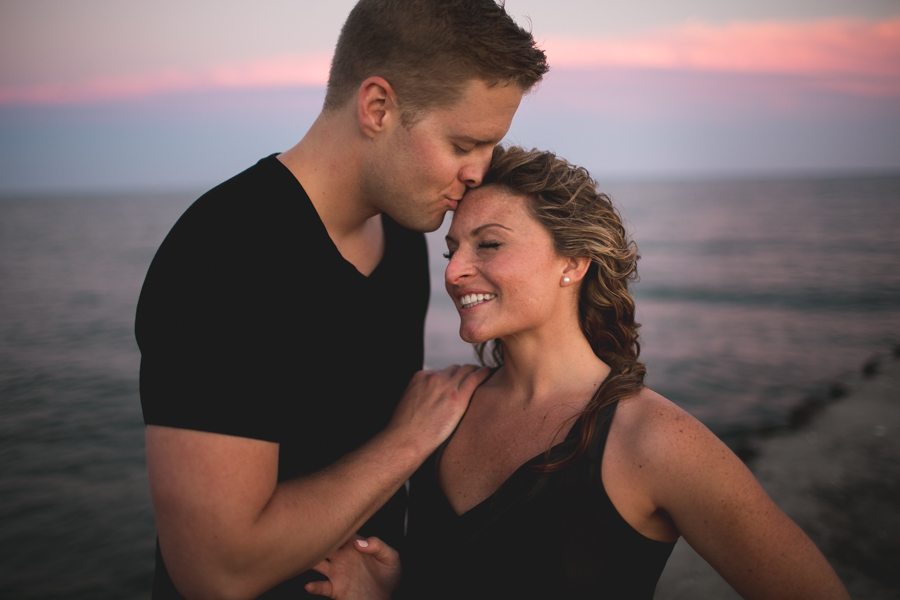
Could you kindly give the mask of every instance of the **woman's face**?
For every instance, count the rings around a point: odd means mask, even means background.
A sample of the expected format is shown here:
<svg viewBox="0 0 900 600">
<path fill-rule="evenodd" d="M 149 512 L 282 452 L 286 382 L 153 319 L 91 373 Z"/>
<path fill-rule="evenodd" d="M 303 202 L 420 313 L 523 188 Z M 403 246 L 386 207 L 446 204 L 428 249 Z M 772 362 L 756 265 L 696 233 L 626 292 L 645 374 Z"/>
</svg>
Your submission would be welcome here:
<svg viewBox="0 0 900 600">
<path fill-rule="evenodd" d="M 509 194 L 500 187 L 488 185 L 468 192 L 456 211 L 447 238 L 449 262 L 445 272 L 445 285 L 460 314 L 460 335 L 465 342 L 476 343 L 537 330 L 551 322 L 564 298 L 561 283 L 568 260 L 555 253 L 550 235 L 529 213 L 523 197 Z"/>
</svg>

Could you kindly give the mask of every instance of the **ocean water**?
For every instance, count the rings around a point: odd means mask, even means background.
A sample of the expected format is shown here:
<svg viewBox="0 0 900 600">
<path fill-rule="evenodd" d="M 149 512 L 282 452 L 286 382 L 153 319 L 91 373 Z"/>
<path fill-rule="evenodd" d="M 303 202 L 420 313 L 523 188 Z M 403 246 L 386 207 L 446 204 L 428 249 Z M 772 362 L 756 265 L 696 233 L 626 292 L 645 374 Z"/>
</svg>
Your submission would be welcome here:
<svg viewBox="0 0 900 600">
<path fill-rule="evenodd" d="M 599 184 L 620 210 L 641 254 L 635 291 L 642 346 L 641 356 L 648 369 L 647 385 L 687 409 L 719 435 L 728 438 L 759 427 L 785 424 L 788 413 L 804 396 L 822 392 L 830 382 L 857 369 L 869 356 L 900 342 L 900 177 L 789 179 L 769 181 Z M 428 319 L 429 361 L 435 365 L 472 360 L 472 350 L 458 339 L 456 312 L 443 290 L 443 238 L 447 222 L 431 239 L 432 305 Z"/>
<path fill-rule="evenodd" d="M 143 431 L 137 387 L 139 356 L 133 337 L 133 316 L 142 280 L 156 247 L 196 193 L 144 195 L 0 198 L 0 598 L 149 598 L 153 564 L 154 528 L 143 456 Z M 601 184 L 621 210 L 640 249 L 640 282 L 635 286 L 649 386 L 683 406 L 726 439 L 763 425 L 784 423 L 790 408 L 805 396 L 822 392 L 831 381 L 858 368 L 867 357 L 900 344 L 900 176 L 759 181 Z M 473 361 L 472 348 L 458 340 L 456 311 L 443 292 L 443 236 L 445 228 L 429 237 L 432 272 L 432 304 L 427 322 L 426 361 L 430 366 Z"/>
</svg>

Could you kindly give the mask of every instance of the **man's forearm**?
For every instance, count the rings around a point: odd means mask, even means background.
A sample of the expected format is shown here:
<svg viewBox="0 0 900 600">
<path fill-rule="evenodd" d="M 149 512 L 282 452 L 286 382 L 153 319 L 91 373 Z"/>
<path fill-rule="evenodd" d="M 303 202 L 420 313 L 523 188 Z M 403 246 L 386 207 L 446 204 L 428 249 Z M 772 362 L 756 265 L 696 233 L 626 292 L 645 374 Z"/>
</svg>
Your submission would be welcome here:
<svg viewBox="0 0 900 600">
<path fill-rule="evenodd" d="M 276 484 L 269 473 L 267 491 L 260 494 L 259 476 L 241 477 L 244 467 L 267 469 L 254 452 L 259 441 L 174 429 L 150 427 L 148 431 L 148 462 L 156 509 L 161 550 L 169 572 L 176 586 L 185 597 L 253 598 L 281 582 L 307 570 L 335 550 L 399 489 L 431 451 L 430 445 L 422 447 L 398 429 L 384 431 L 364 445 L 322 471 Z M 188 496 L 194 501 L 188 506 L 172 492 L 172 481 L 163 475 L 154 479 L 156 458 L 161 458 L 153 448 L 172 436 L 200 437 L 200 455 L 212 436 L 217 447 L 231 442 L 236 455 L 250 456 L 252 464 L 235 466 L 232 472 L 224 473 L 229 489 L 222 489 L 223 479 L 210 470 L 203 474 L 204 461 L 200 460 L 200 469 L 188 478 L 203 489 L 192 491 Z M 210 458 L 214 463 L 230 454 L 219 447 Z M 218 466 L 206 464 L 212 470 L 221 471 Z M 274 448 L 277 470 L 277 444 Z M 248 444 L 252 451 L 242 451 Z"/>
<path fill-rule="evenodd" d="M 485 378 L 489 370 L 454 366 L 439 372 L 419 372 L 413 377 L 386 430 L 333 465 L 315 473 L 278 484 L 279 445 L 275 443 L 239 437 L 152 425 L 147 427 L 147 462 L 160 546 L 169 575 L 180 592 L 186 597 L 252 598 L 320 562 L 350 536 L 383 504 L 450 433 L 463 415 L 474 390 Z"/>
<path fill-rule="evenodd" d="M 276 549 L 271 556 L 260 561 L 269 564 L 280 563 L 279 571 L 289 577 L 307 570 L 335 551 L 369 519 L 381 506 L 385 504 L 430 454 L 431 448 L 424 449 L 392 432 L 382 432 L 362 447 L 346 456 L 336 463 L 314 474 L 284 482 L 277 486 L 271 501 L 260 515 L 256 525 L 262 542 Z M 303 532 L 303 539 L 289 538 L 289 530 Z M 292 546 L 291 557 L 283 551 Z M 284 527 L 291 522 L 293 527 Z"/>
</svg>

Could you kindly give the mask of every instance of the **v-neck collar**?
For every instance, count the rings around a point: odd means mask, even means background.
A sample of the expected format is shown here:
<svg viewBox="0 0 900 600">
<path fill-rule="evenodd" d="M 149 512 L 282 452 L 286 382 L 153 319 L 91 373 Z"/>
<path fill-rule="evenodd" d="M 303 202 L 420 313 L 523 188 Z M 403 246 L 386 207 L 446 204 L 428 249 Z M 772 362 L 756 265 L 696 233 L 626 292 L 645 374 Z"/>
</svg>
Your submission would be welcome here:
<svg viewBox="0 0 900 600">
<path fill-rule="evenodd" d="M 441 496 L 446 503 L 448 509 L 458 520 L 481 513 L 501 499 L 510 487 L 521 488 L 521 494 L 528 493 L 524 488 L 530 479 L 529 491 L 543 474 L 536 470 L 546 459 L 549 463 L 558 458 L 564 457 L 572 452 L 577 444 L 577 437 L 582 429 L 584 416 L 582 412 L 572 425 L 563 440 L 528 460 L 511 473 L 492 493 L 477 504 L 462 513 L 457 513 L 442 487 L 439 472 L 441 459 L 446 448 L 455 435 L 466 414 L 460 419 L 450 436 L 443 442 L 435 452 L 434 469 L 434 477 Z M 470 399 L 470 406 L 476 392 L 485 383 L 498 371 L 500 367 L 495 367 L 487 378 L 474 390 Z M 608 407 L 604 407 L 601 412 L 609 410 L 614 414 L 615 408 L 618 404 L 617 401 Z M 600 385 L 601 388 L 613 374 L 612 369 Z M 598 440 L 594 439 L 592 444 Z M 595 439 L 597 434 L 595 430 Z"/>
<path fill-rule="evenodd" d="M 319 231 L 323 239 L 323 244 L 327 239 L 327 244 L 323 247 L 334 253 L 334 258 L 341 264 L 345 265 L 345 270 L 352 276 L 358 277 L 360 281 L 370 281 L 376 276 L 388 259 L 392 247 L 391 238 L 391 228 L 395 224 L 385 212 L 380 215 L 384 238 L 384 249 L 382 257 L 378 264 L 368 275 L 362 274 L 355 266 L 343 256 L 331 237 L 314 204 L 302 184 L 288 167 L 277 159 L 278 154 L 273 154 L 266 158 L 278 168 L 298 186 L 301 195 L 301 199 L 305 204 L 311 215 L 315 216 Z"/>
<path fill-rule="evenodd" d="M 456 515 L 457 519 L 463 519 L 482 512 L 492 505 L 506 490 L 516 484 L 516 488 L 529 479 L 536 479 L 542 475 L 535 470 L 548 456 L 548 452 L 544 451 L 528 460 L 511 473 L 492 493 L 477 504 L 462 513 L 457 513 L 440 483 L 439 469 L 442 456 L 453 434 L 443 443 L 436 452 L 434 464 L 435 476 L 438 488 L 449 509 Z M 549 451 L 549 458 L 560 454 L 563 449 L 570 451 L 575 444 L 576 436 L 581 430 L 582 416 L 579 416 L 572 425 L 564 439 L 551 447 Z"/>
</svg>

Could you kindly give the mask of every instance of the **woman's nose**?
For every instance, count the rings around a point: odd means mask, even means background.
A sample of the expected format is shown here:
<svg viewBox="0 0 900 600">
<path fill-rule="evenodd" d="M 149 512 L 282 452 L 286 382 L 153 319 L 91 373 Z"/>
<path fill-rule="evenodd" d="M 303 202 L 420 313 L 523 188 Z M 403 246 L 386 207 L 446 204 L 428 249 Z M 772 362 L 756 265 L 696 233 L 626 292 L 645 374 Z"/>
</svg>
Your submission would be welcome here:
<svg viewBox="0 0 900 600">
<path fill-rule="evenodd" d="M 460 248 L 452 254 L 445 271 L 445 282 L 450 285 L 454 285 L 472 274 L 471 262 L 466 257 L 464 253 Z"/>
</svg>

